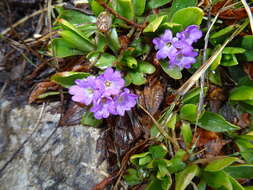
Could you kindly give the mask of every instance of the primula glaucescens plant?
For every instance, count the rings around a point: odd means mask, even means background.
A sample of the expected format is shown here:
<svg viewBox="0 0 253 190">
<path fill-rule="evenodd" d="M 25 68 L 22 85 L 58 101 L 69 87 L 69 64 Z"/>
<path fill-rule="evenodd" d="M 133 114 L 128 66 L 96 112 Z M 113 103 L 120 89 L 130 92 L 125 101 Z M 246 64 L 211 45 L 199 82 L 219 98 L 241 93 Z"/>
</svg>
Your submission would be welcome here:
<svg viewBox="0 0 253 190">
<path fill-rule="evenodd" d="M 172 31 L 168 29 L 159 37 L 153 39 L 153 44 L 155 45 L 155 49 L 158 50 L 156 54 L 156 58 L 160 60 L 160 59 L 164 59 L 168 58 L 169 60 L 169 67 L 173 67 L 177 66 L 181 69 L 185 68 L 188 69 L 192 66 L 190 65 L 196 62 L 196 61 L 195 57 L 199 54 L 193 50 L 195 49 L 192 46 L 193 43 L 198 41 L 202 36 L 202 33 L 198 26 L 194 25 L 190 25 L 184 30 L 183 31 L 176 34 L 176 37 L 173 37 L 173 35 Z"/>
<path fill-rule="evenodd" d="M 94 117 L 97 119 L 108 118 L 110 114 L 124 116 L 125 112 L 129 110 L 136 105 L 137 95 L 129 92 L 131 91 L 127 88 L 124 88 L 124 81 L 119 71 L 115 71 L 111 68 L 107 68 L 102 74 L 97 77 L 93 76 L 90 76 L 85 79 L 77 79 L 74 86 L 70 87 L 69 92 L 72 96 L 72 100 L 76 102 L 82 103 L 88 106 L 92 104 L 90 111 L 94 113 Z"/>
</svg>

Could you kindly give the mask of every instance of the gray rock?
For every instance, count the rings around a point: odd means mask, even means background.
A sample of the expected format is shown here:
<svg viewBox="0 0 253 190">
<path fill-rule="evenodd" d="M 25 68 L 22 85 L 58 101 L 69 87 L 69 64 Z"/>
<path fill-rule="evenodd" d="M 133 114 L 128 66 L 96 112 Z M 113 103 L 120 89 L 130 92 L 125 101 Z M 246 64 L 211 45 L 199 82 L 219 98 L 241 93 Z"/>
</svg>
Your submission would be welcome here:
<svg viewBox="0 0 253 190">
<path fill-rule="evenodd" d="M 0 106 L 0 170 L 18 148 L 29 138 L 20 151 L 0 175 L 0 190 L 85 190 L 89 190 L 106 176 L 106 164 L 101 165 L 97 168 L 96 166 L 99 155 L 96 151 L 96 141 L 99 135 L 98 129 L 86 127 L 80 125 L 69 127 L 60 127 L 55 131 L 60 115 L 53 110 L 57 108 L 57 103 L 47 105 L 38 126 L 39 116 L 43 106 L 33 106 L 27 105 L 22 108 L 12 108 L 11 102 L 1 101 Z"/>
</svg>

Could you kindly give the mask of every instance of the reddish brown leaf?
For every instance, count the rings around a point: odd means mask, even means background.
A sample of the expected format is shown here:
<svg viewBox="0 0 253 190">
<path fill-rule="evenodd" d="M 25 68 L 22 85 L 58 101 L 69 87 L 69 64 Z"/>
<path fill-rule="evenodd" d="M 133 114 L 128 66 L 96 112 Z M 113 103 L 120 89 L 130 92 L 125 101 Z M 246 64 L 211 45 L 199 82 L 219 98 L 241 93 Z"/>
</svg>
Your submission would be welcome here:
<svg viewBox="0 0 253 190">
<path fill-rule="evenodd" d="M 241 128 L 245 128 L 245 127 L 249 126 L 250 122 L 251 124 L 250 114 L 248 113 L 244 113 L 242 114 L 241 114 L 239 118 L 238 119 L 238 120 L 235 124 L 241 127 Z"/>
<path fill-rule="evenodd" d="M 223 147 L 227 142 L 228 141 L 223 140 L 219 134 L 214 132 L 209 131 L 199 128 L 198 128 L 194 137 L 193 142 L 197 142 L 196 146 L 202 149 L 205 148 L 205 152 L 204 156 L 207 157 L 211 157 L 216 156 L 221 154 L 221 151 Z"/>
<path fill-rule="evenodd" d="M 114 180 L 116 176 L 114 175 L 112 175 L 104 179 L 98 184 L 93 187 L 92 190 L 104 190 L 108 184 L 109 185 Z"/>
<path fill-rule="evenodd" d="M 28 101 L 29 103 L 30 104 L 36 101 L 39 95 L 40 95 L 51 90 L 55 90 L 59 89 L 59 85 L 53 82 L 49 81 L 50 82 L 42 82 L 38 83 L 34 89 L 32 91 Z"/>
<path fill-rule="evenodd" d="M 253 80 L 253 63 L 246 63 L 242 66 L 244 66 L 244 70 L 248 75 L 251 80 Z"/>
</svg>

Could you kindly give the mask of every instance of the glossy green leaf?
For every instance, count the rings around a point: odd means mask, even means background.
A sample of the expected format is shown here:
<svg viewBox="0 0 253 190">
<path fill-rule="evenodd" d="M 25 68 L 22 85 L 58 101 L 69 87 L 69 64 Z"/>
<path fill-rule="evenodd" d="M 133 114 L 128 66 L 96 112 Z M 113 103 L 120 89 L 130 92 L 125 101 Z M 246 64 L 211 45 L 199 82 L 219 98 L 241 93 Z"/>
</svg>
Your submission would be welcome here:
<svg viewBox="0 0 253 190">
<path fill-rule="evenodd" d="M 251 100 L 253 100 L 253 87 L 251 86 L 240 86 L 238 87 L 233 89 L 230 93 L 229 99 L 235 101 Z"/>
<path fill-rule="evenodd" d="M 198 175 L 199 169 L 197 165 L 191 165 L 187 167 L 184 170 L 179 173 L 176 174 L 176 183 L 175 190 L 184 190 L 191 182 L 196 175 Z"/>
<path fill-rule="evenodd" d="M 236 165 L 230 166 L 224 169 L 228 174 L 237 179 L 252 179 L 253 177 L 253 165 L 251 164 L 240 164 Z"/>
<path fill-rule="evenodd" d="M 143 73 L 132 71 L 134 72 L 128 72 L 128 73 L 125 78 L 126 82 L 126 84 L 130 84 L 132 83 L 136 85 L 142 85 L 146 83 L 146 78 L 145 78 Z"/>
<path fill-rule="evenodd" d="M 72 24 L 78 24 L 91 23 L 95 23 L 96 21 L 96 17 L 92 16 L 85 15 L 85 14 L 78 11 L 72 10 L 66 10 L 66 9 L 62 11 L 61 12 L 58 18 L 61 18 L 71 23 Z"/>
<path fill-rule="evenodd" d="M 124 179 L 128 185 L 133 186 L 131 185 L 136 185 L 142 182 L 142 179 L 139 177 L 138 172 L 137 170 L 131 168 L 127 170 L 127 174 L 123 176 Z"/>
<path fill-rule="evenodd" d="M 192 136 L 193 138 L 192 134 L 192 130 L 190 126 L 190 123 L 183 122 L 181 128 L 181 135 L 183 136 L 184 142 L 185 143 L 187 147 L 189 147 L 192 141 Z"/>
<path fill-rule="evenodd" d="M 214 113 L 206 111 L 199 120 L 198 122 L 198 126 L 209 131 L 218 132 L 225 132 L 237 130 L 241 129 L 237 126 L 230 123 L 224 119 L 221 115 Z"/>
<path fill-rule="evenodd" d="M 170 174 L 168 168 L 167 170 L 167 166 L 164 164 L 158 164 L 158 169 L 157 178 L 161 180 L 164 176 L 165 178 L 165 176 Z"/>
<path fill-rule="evenodd" d="M 184 157 L 186 154 L 186 152 L 185 151 L 180 149 L 180 150 L 177 151 L 175 156 L 170 160 L 171 164 L 172 165 L 168 166 L 168 171 L 169 169 L 170 173 L 175 173 L 183 170 L 186 166 L 186 165 L 183 161 Z"/>
<path fill-rule="evenodd" d="M 168 63 L 169 62 L 163 61 L 160 62 L 162 68 L 164 72 L 172 78 L 178 80 L 182 78 L 182 74 L 180 68 L 176 66 L 172 68 L 169 68 Z"/>
<path fill-rule="evenodd" d="M 132 0 L 115 0 L 116 6 L 116 11 L 122 16 L 130 20 L 133 20 L 135 15 L 134 13 L 134 9 L 133 5 Z"/>
<path fill-rule="evenodd" d="M 150 182 L 145 189 L 146 190 L 169 190 L 170 187 L 172 183 L 171 177 L 170 176 L 166 176 L 162 179 L 164 180 L 158 180 L 157 178 L 153 177 Z"/>
<path fill-rule="evenodd" d="M 160 7 L 172 1 L 170 0 L 149 0 L 148 4 L 149 8 L 153 9 L 156 8 Z"/>
<path fill-rule="evenodd" d="M 200 25 L 202 21 L 204 14 L 203 10 L 199 8 L 195 7 L 189 7 L 187 8 L 181 9 L 179 10 L 173 15 L 171 20 L 173 23 L 177 23 L 182 25 L 183 27 L 184 28 L 190 25 Z"/>
<path fill-rule="evenodd" d="M 189 104 L 187 103 L 191 104 L 195 104 L 199 102 L 199 97 L 200 91 L 201 89 L 199 88 L 195 88 L 191 90 L 183 97 L 182 103 L 185 104 Z M 205 95 L 206 93 L 206 92 L 208 89 L 206 86 L 204 89 Z"/>
<path fill-rule="evenodd" d="M 102 11 L 103 13 L 104 9 L 98 2 L 95 1 L 97 0 L 90 0 L 89 2 L 91 9 L 95 16 L 98 16 Z"/>
<path fill-rule="evenodd" d="M 177 115 L 178 114 L 174 113 L 168 122 L 167 125 L 170 129 L 174 130 L 176 126 L 177 119 Z"/>
<path fill-rule="evenodd" d="M 229 179 L 233 187 L 233 190 L 244 190 L 244 188 L 237 180 L 230 176 L 228 176 Z"/>
<path fill-rule="evenodd" d="M 230 165 L 236 161 L 240 160 L 236 157 L 226 157 L 221 159 L 215 160 L 211 162 L 205 167 L 205 171 L 214 172 L 222 170 Z"/>
<path fill-rule="evenodd" d="M 120 42 L 118 36 L 118 32 L 117 34 L 116 28 L 112 28 L 107 37 L 108 42 L 108 46 L 111 48 L 114 53 L 118 53 L 117 52 L 120 48 L 121 47 Z"/>
<path fill-rule="evenodd" d="M 243 188 L 246 190 L 253 190 L 253 186 L 248 186 Z"/>
<path fill-rule="evenodd" d="M 144 61 L 139 61 L 138 64 L 137 72 L 138 71 L 142 73 L 151 74 L 155 72 L 156 70 L 155 65 L 154 67 L 151 63 Z"/>
<path fill-rule="evenodd" d="M 245 49 L 237 47 L 225 47 L 222 52 L 224 54 L 241 54 L 245 52 Z"/>
<path fill-rule="evenodd" d="M 196 120 L 197 116 L 197 105 L 193 104 L 185 104 L 185 106 L 184 104 L 180 110 L 180 117 L 181 119 L 193 122 Z"/>
<path fill-rule="evenodd" d="M 196 0 L 173 0 L 172 5 L 169 12 L 169 17 L 171 18 L 172 15 L 179 10 L 184 8 L 193 7 L 197 6 L 198 1 Z"/>
<path fill-rule="evenodd" d="M 144 13 L 146 4 L 146 0 L 133 0 L 133 2 L 135 13 L 136 16 L 140 16 Z"/>
<path fill-rule="evenodd" d="M 138 165 L 139 161 L 137 161 L 141 158 L 143 158 L 150 154 L 149 152 L 145 152 L 143 153 L 135 154 L 130 157 L 130 162 L 136 165 Z"/>
<path fill-rule="evenodd" d="M 224 55 L 222 58 L 221 63 L 222 66 L 228 66 L 226 67 L 234 66 L 239 64 L 235 55 L 233 54 L 226 54 L 228 55 Z M 227 59 L 223 58 L 225 57 L 229 57 Z"/>
<path fill-rule="evenodd" d="M 149 151 L 151 154 L 153 159 L 161 159 L 165 157 L 168 152 L 167 148 L 163 145 L 154 145 L 150 147 L 149 146 Z"/>
<path fill-rule="evenodd" d="M 125 58 L 124 56 L 123 62 L 126 66 L 132 69 L 133 69 L 137 68 L 138 64 L 137 60 L 133 57 L 131 56 L 126 56 Z"/>
<path fill-rule="evenodd" d="M 94 50 L 95 48 L 95 46 L 85 39 L 81 37 L 75 33 L 68 30 L 62 30 L 64 31 L 59 31 L 59 33 L 65 41 L 69 43 L 69 44 L 77 49 L 81 50 L 85 52 L 89 52 Z"/>
<path fill-rule="evenodd" d="M 69 43 L 62 38 L 57 38 L 53 39 L 51 44 L 51 48 L 53 51 L 53 56 L 55 56 L 61 58 L 72 56 L 79 55 L 83 55 L 84 53 L 83 51 L 76 49 Z"/>
<path fill-rule="evenodd" d="M 78 79 L 82 79 L 87 77 L 91 74 L 83 72 L 82 72 L 62 72 L 54 74 L 51 78 L 51 80 L 57 83 L 66 88 L 68 88 L 73 85 L 75 84 L 75 80 Z"/>
<path fill-rule="evenodd" d="M 144 157 L 139 159 L 139 165 L 142 166 L 147 164 L 152 161 L 152 160 L 151 156 L 146 156 Z"/>
<path fill-rule="evenodd" d="M 96 67 L 101 69 L 103 70 L 109 67 L 112 67 L 113 65 L 113 63 L 115 63 L 117 59 L 116 58 L 116 57 L 110 54 L 106 53 L 102 54 L 100 58 L 98 60 L 95 65 Z"/>
<path fill-rule="evenodd" d="M 76 28 L 83 34 L 84 37 L 85 35 L 86 39 L 88 39 L 94 34 L 97 32 L 97 28 L 96 24 L 83 24 L 85 25 L 81 25 Z"/>
<path fill-rule="evenodd" d="M 253 143 L 248 140 L 240 138 L 241 139 L 236 139 L 235 144 L 236 142 L 236 144 L 240 150 L 240 153 L 243 158 L 249 163 L 253 163 Z"/>
<path fill-rule="evenodd" d="M 224 187 L 228 190 L 233 190 L 233 188 L 229 178 L 228 174 L 223 171 L 219 171 L 217 172 L 204 172 L 202 175 L 203 179 L 207 182 L 208 185 L 214 188 L 219 188 Z"/>
<path fill-rule="evenodd" d="M 148 25 L 144 30 L 143 32 L 155 32 L 159 27 L 162 22 L 166 17 L 167 16 L 160 16 L 155 19 L 150 23 Z"/>
<path fill-rule="evenodd" d="M 98 119 L 94 118 L 94 114 L 93 113 L 88 111 L 89 112 L 87 112 L 83 115 L 81 120 L 81 124 L 85 126 L 89 126 L 96 127 L 100 125 L 101 123 L 102 125 L 102 120 L 96 120 Z"/>
<path fill-rule="evenodd" d="M 210 37 L 210 39 L 218 38 L 225 35 L 229 34 L 231 32 L 236 29 L 236 25 L 230 25 L 216 32 L 211 34 Z"/>
</svg>

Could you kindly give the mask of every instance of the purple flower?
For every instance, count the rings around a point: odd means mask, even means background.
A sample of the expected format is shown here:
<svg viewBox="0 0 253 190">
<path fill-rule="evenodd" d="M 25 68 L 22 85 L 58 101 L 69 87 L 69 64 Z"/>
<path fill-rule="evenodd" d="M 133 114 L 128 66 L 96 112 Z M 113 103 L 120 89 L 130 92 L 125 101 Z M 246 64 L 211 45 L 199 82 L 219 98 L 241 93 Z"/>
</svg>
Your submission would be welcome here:
<svg viewBox="0 0 253 190">
<path fill-rule="evenodd" d="M 71 87 L 70 86 L 69 93 L 74 96 L 72 96 L 72 100 L 76 102 L 84 103 L 86 105 L 90 105 L 92 101 L 96 100 L 104 91 L 103 81 L 100 80 L 93 76 L 90 76 L 85 79 L 79 79 L 74 82 L 77 84 Z"/>
<path fill-rule="evenodd" d="M 176 35 L 179 40 L 182 40 L 186 42 L 190 45 L 192 45 L 192 43 L 197 42 L 202 36 L 202 31 L 200 30 L 199 29 L 197 25 L 191 25 L 189 26 L 188 26 L 185 30 L 181 32 Z"/>
<path fill-rule="evenodd" d="M 115 105 L 113 99 L 110 97 L 105 97 L 98 99 L 95 103 L 94 101 L 93 107 L 89 110 L 94 113 L 94 117 L 97 119 L 108 118 L 110 114 L 115 114 Z"/>
<path fill-rule="evenodd" d="M 195 42 L 202 37 L 202 33 L 198 28 L 198 26 L 194 25 L 190 25 L 192 26 L 188 26 L 185 30 L 181 32 L 176 34 L 176 37 L 173 37 L 173 33 L 169 30 L 165 30 L 164 34 L 159 37 L 153 39 L 153 42 L 157 51 L 156 56 L 157 59 L 164 59 L 168 58 L 169 60 L 169 66 L 172 67 L 176 66 L 182 69 L 185 68 L 190 68 L 192 64 L 196 62 L 195 58 L 198 54 L 199 53 L 195 52 L 191 44 Z"/>
<path fill-rule="evenodd" d="M 124 91 L 119 94 L 119 96 L 115 96 L 114 99 L 115 108 L 116 114 L 114 115 L 119 115 L 124 116 L 125 112 L 126 111 L 132 110 L 130 109 L 136 105 L 137 95 L 130 93 L 129 89 L 125 88 Z"/>
<path fill-rule="evenodd" d="M 169 58 L 173 57 L 174 55 L 177 51 L 175 47 L 173 46 L 173 42 L 176 40 L 173 37 L 172 32 L 169 30 L 165 30 L 165 33 L 159 37 L 153 39 L 153 42 L 155 46 L 155 50 L 156 48 L 158 51 L 156 55 L 156 58 L 159 59 L 164 59 L 168 57 Z"/>
<path fill-rule="evenodd" d="M 124 81 L 120 73 L 121 72 L 115 71 L 111 68 L 107 68 L 103 74 L 99 76 L 99 80 L 100 79 L 104 82 L 105 90 L 103 96 L 117 95 L 124 86 Z"/>
</svg>

